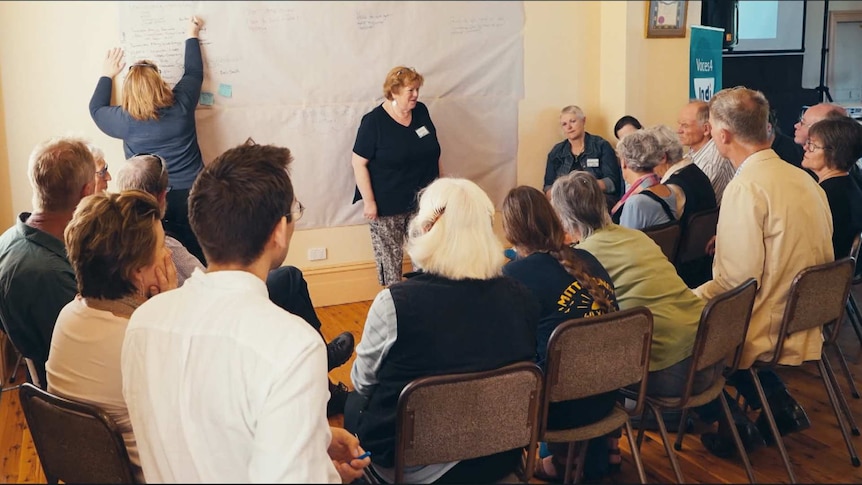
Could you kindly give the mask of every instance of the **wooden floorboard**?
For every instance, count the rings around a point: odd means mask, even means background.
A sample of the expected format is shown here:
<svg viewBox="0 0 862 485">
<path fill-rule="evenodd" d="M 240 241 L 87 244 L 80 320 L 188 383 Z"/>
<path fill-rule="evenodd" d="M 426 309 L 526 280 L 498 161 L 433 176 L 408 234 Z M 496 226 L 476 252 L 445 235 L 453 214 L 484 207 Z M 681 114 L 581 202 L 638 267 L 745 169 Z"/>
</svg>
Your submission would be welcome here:
<svg viewBox="0 0 862 485">
<path fill-rule="evenodd" d="M 792 393 L 808 412 L 813 426 L 808 430 L 784 438 L 799 483 L 862 483 L 862 468 L 852 467 L 831 406 L 815 365 L 808 364 L 802 368 L 779 369 L 779 373 L 785 380 Z M 17 391 L 8 391 L 0 395 L 0 451 L 3 455 L 0 461 L 0 479 L 5 483 L 44 483 L 44 477 L 18 401 Z M 677 453 L 686 483 L 746 483 L 747 479 L 739 459 L 721 459 L 713 456 L 704 449 L 697 435 L 685 435 L 682 451 Z M 350 331 L 359 343 L 370 301 L 319 308 L 318 314 L 323 324 L 322 331 L 327 340 L 345 331 Z M 658 433 L 647 431 L 641 452 L 649 483 L 674 483 L 675 479 Z M 788 483 L 788 478 L 776 446 L 755 451 L 750 456 L 758 483 Z M 842 331 L 841 344 L 854 375 L 862 377 L 862 346 L 850 328 L 846 324 Z M 604 483 L 639 483 L 627 442 L 624 437 L 621 441 L 623 465 L 619 473 L 606 479 Z M 853 399 L 836 360 L 832 357 L 833 366 L 855 418 L 862 421 L 862 400 Z M 350 386 L 350 367 L 353 361 L 352 357 L 345 365 L 331 371 L 330 378 Z M 862 448 L 862 437 L 851 437 L 855 446 Z M 339 415 L 330 421 L 339 426 L 343 419 Z M 674 440 L 677 434 L 671 433 L 669 439 Z"/>
</svg>

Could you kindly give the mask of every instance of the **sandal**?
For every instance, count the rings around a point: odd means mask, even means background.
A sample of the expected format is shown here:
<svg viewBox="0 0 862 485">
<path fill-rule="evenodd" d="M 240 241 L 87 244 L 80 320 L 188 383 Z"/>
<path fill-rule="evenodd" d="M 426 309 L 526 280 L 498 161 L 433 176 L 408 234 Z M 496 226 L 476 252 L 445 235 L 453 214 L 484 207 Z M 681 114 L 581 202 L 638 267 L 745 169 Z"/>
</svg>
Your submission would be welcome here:
<svg viewBox="0 0 862 485">
<path fill-rule="evenodd" d="M 561 479 L 557 471 L 556 466 L 553 462 L 553 456 L 546 457 L 537 459 L 536 466 L 534 472 L 534 477 L 547 482 L 559 482 Z"/>
</svg>

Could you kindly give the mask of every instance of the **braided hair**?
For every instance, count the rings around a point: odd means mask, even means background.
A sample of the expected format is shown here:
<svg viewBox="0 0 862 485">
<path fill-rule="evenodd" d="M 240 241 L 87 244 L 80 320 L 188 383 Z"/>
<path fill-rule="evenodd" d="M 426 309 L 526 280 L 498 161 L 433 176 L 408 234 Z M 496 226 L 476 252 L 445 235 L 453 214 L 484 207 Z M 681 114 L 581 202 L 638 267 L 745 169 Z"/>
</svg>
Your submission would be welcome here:
<svg viewBox="0 0 862 485">
<path fill-rule="evenodd" d="M 592 298 L 599 309 L 604 313 L 614 312 L 615 308 L 606 288 L 588 273 L 586 264 L 573 248 L 566 243 L 566 235 L 561 222 L 544 194 L 535 188 L 527 186 L 519 186 L 509 191 L 504 201 L 502 210 L 504 231 L 508 240 L 514 245 L 530 254 L 538 252 L 545 252 L 558 261 L 568 273 L 576 279 Z"/>
</svg>

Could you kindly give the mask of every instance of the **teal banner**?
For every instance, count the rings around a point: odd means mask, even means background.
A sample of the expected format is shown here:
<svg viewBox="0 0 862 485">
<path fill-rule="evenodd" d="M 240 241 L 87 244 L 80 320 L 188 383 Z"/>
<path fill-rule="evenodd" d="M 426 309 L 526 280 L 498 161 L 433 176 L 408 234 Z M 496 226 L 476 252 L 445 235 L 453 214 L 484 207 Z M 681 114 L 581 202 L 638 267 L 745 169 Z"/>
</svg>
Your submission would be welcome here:
<svg viewBox="0 0 862 485">
<path fill-rule="evenodd" d="M 701 26 L 691 26 L 690 47 L 690 68 L 689 83 L 690 91 L 689 95 L 690 99 L 697 99 L 709 102 L 714 93 L 722 89 L 722 53 L 724 30 L 717 28 Z"/>
</svg>

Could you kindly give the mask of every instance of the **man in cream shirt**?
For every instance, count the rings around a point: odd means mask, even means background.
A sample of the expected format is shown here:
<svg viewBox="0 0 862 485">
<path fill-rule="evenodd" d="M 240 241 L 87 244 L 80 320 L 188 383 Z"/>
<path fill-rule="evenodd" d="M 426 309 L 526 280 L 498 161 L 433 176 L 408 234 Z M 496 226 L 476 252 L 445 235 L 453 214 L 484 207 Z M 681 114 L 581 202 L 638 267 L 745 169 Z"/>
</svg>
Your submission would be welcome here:
<svg viewBox="0 0 862 485">
<path fill-rule="evenodd" d="M 310 325 L 271 302 L 265 283 L 268 272 L 283 263 L 300 209 L 286 169 L 291 157 L 288 149 L 267 145 L 244 145 L 227 151 L 200 172 L 189 194 L 190 222 L 209 263 L 205 273 L 197 269 L 181 288 L 157 295 L 139 307 L 130 318 L 122 350 L 123 395 L 128 406 L 146 482 L 186 483 L 322 483 L 350 482 L 359 477 L 370 459 L 355 459 L 363 453 L 356 438 L 340 428 L 330 428 L 326 419 L 327 387 L 327 360 L 324 342 Z"/>
<path fill-rule="evenodd" d="M 760 407 L 760 402 L 747 369 L 756 361 L 771 359 L 790 284 L 799 271 L 807 267 L 833 261 L 831 212 L 825 193 L 809 175 L 779 158 L 770 147 L 766 129 L 769 105 L 762 93 L 741 87 L 722 90 L 709 103 L 712 138 L 720 154 L 728 158 L 736 169 L 736 174 L 725 190 L 718 223 L 712 279 L 696 289 L 696 294 L 708 300 L 737 286 L 750 277 L 757 278 L 758 290 L 740 365 L 741 370 L 730 380 L 753 406 Z M 807 428 L 810 423 L 803 409 L 790 395 L 780 378 L 773 371 L 760 371 L 759 375 L 768 401 L 782 435 Z M 779 363 L 796 366 L 804 361 L 820 359 L 822 341 L 820 329 L 794 334 L 785 340 Z M 714 438 L 702 438 L 709 451 L 732 447 L 723 436 L 719 443 Z M 769 431 L 763 413 L 757 421 L 761 432 L 768 437 Z"/>
</svg>

